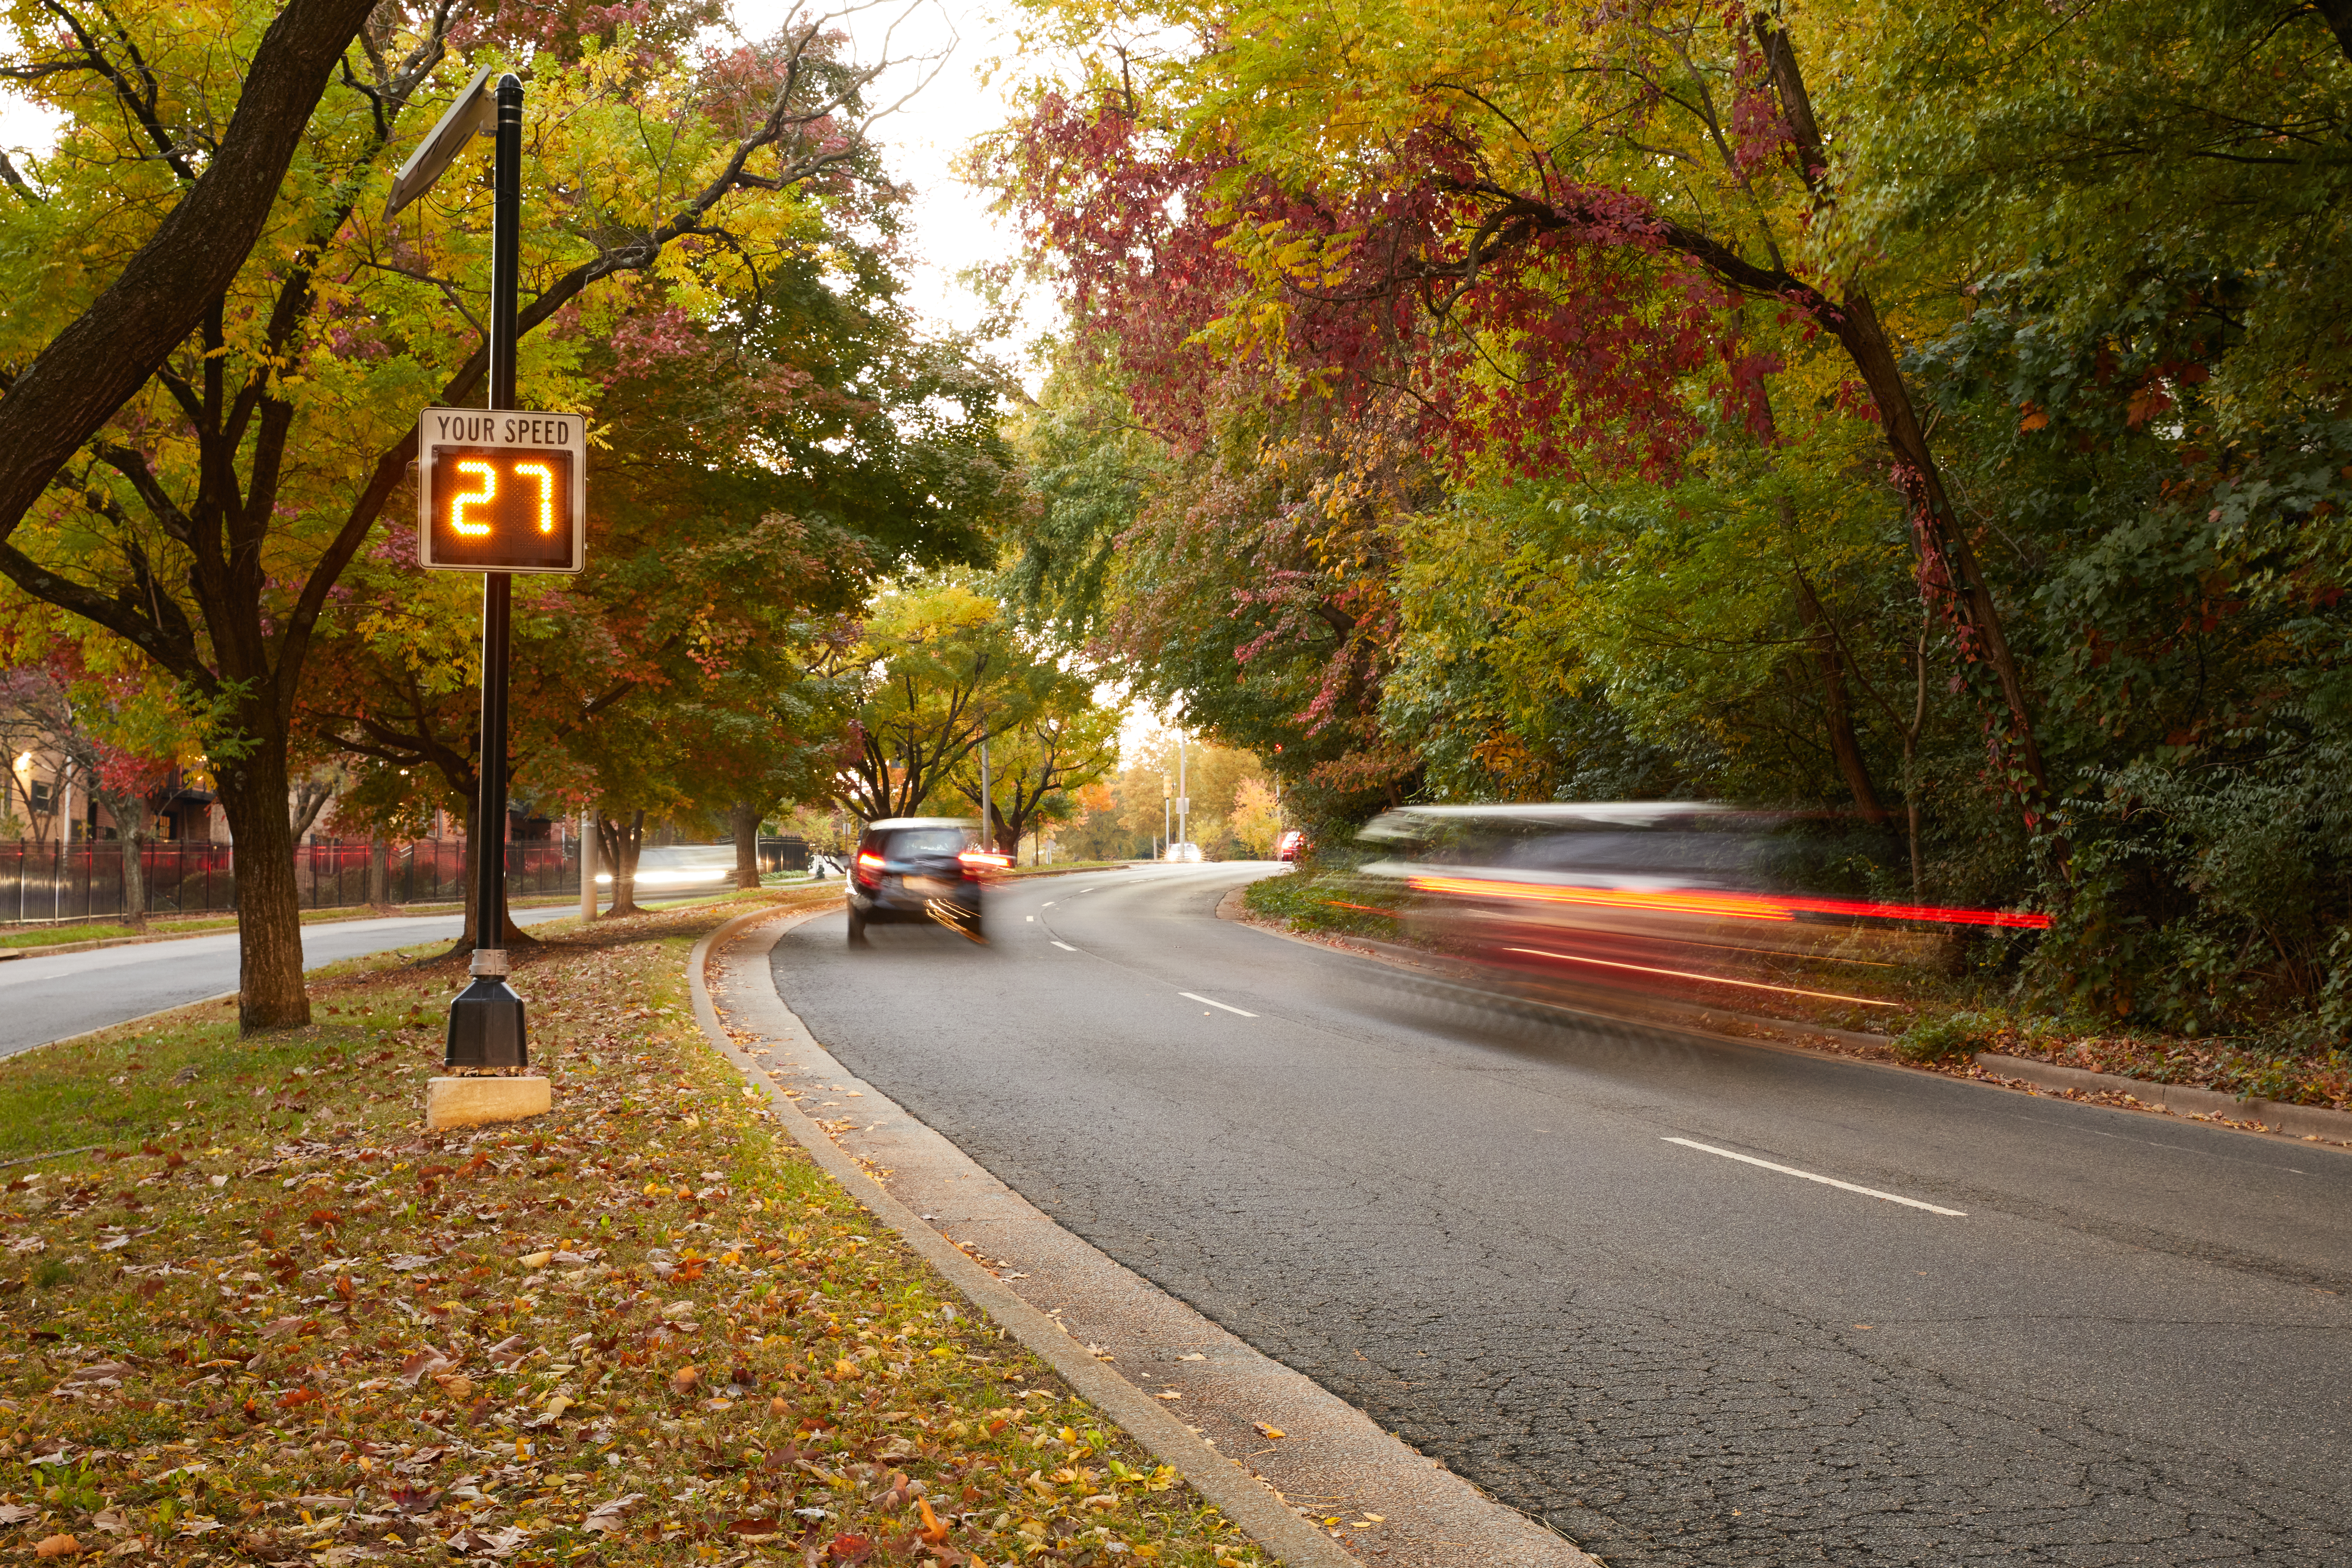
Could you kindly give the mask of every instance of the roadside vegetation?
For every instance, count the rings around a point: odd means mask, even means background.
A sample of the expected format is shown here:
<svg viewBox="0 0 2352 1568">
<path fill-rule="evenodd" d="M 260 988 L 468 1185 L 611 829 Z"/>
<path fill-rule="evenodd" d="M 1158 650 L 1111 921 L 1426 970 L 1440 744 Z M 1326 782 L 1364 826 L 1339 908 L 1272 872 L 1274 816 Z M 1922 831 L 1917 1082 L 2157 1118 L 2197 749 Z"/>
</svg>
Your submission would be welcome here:
<svg viewBox="0 0 2352 1568">
<path fill-rule="evenodd" d="M 1455 3 L 1296 11 L 1255 0 L 1032 1 L 1037 49 L 1021 113 L 985 154 L 1070 322 L 1015 440 L 1038 499 L 1016 521 L 1015 585 L 1039 623 L 1082 636 L 1198 730 L 1269 763 L 1293 824 L 1334 845 L 1378 809 L 1413 801 L 1710 799 L 1874 824 L 1874 896 L 2051 912 L 2053 928 L 1973 971 L 1968 1005 L 2078 1021 L 2085 1035 L 2204 1041 L 2325 1067 L 2352 1037 L 2352 361 L 2335 302 L 2347 259 L 2347 166 L 2327 150 L 2352 127 L 2352 32 L 2310 6 L 2019 8 L 1954 0 L 1904 5 L 1611 6 L 1562 28 Z"/>
<path fill-rule="evenodd" d="M 37 1050 L 0 1065 L 0 1545 L 16 1554 L 140 1562 L 660 1563 L 1237 1564 L 1266 1561 L 1184 1486 L 997 1331 L 820 1172 L 699 1034 L 689 1011 L 682 960 L 738 900 L 552 933 L 515 963 L 557 1109 L 531 1123 L 435 1135 L 419 1131 L 424 1079 L 437 1070 L 445 1006 L 462 966 L 372 958 L 313 980 L 319 1019 L 306 1028 L 241 1038 L 228 1005 L 120 1030 L 68 1056 Z"/>
</svg>

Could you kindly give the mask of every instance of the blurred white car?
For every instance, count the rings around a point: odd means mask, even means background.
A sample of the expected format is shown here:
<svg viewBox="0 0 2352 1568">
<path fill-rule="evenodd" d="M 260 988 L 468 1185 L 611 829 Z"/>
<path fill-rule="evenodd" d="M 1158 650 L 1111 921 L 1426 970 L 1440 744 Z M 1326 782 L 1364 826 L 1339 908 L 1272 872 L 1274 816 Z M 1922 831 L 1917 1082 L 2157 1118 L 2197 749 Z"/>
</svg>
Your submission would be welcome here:
<svg viewBox="0 0 2352 1568">
<path fill-rule="evenodd" d="M 635 879 L 635 887 L 641 889 L 719 886 L 733 878 L 737 854 L 732 844 L 716 845 L 668 846 L 647 847 L 640 851 Z M 599 870 L 595 879 L 601 885 L 609 885 L 613 879 L 610 870 Z"/>
<path fill-rule="evenodd" d="M 1200 847 L 1196 843 L 1181 842 L 1172 844 L 1169 847 L 1164 858 L 1168 862 L 1200 863 L 1203 858 Z"/>
</svg>

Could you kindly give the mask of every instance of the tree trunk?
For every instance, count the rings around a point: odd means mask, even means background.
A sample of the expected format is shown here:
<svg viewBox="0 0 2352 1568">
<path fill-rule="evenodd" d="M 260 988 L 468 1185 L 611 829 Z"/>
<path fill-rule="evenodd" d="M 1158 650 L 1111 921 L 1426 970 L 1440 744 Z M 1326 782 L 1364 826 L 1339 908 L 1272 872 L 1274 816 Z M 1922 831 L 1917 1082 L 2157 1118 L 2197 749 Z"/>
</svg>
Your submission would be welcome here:
<svg viewBox="0 0 2352 1568">
<path fill-rule="evenodd" d="M 1981 664 L 1992 672 L 2008 711 L 2011 756 L 1996 755 L 1996 762 L 2014 765 L 2028 779 L 2029 816 L 2038 819 L 2051 793 L 2022 679 L 2006 637 L 2000 615 L 1964 529 L 1959 525 L 1914 408 L 1896 355 L 1866 295 L 1857 289 L 1845 297 L 1835 330 L 1871 393 L 1897 465 L 1897 479 L 1910 500 L 1922 595 L 1943 604 L 1965 662 Z"/>
<path fill-rule="evenodd" d="M 760 886 L 760 868 L 758 856 L 758 836 L 761 814 L 751 805 L 739 803 L 730 807 L 730 813 L 736 853 L 735 885 L 740 890 L 756 890 Z"/>
<path fill-rule="evenodd" d="M 242 1033 L 305 1026 L 310 1022 L 310 1007 L 303 980 L 300 913 L 287 803 L 289 784 L 283 735 L 259 735 L 247 755 L 216 769 L 217 790 L 234 840 L 234 875 L 240 941 L 239 1025 Z"/>
<path fill-rule="evenodd" d="M 626 824 L 599 813 L 597 822 L 601 861 L 609 868 L 613 880 L 612 902 L 605 914 L 609 917 L 630 916 L 645 912 L 634 903 L 634 883 L 643 837 L 645 812 L 641 808 L 634 812 Z"/>
<path fill-rule="evenodd" d="M 122 900 L 125 919 L 133 929 L 144 931 L 147 923 L 146 893 L 143 873 L 143 850 L 150 834 L 149 810 L 145 797 L 133 795 L 118 805 L 110 803 L 109 809 L 116 818 L 122 856 Z"/>
<path fill-rule="evenodd" d="M 379 837 L 370 838 L 367 900 L 372 907 L 381 908 L 389 906 L 389 844 Z"/>
<path fill-rule="evenodd" d="M 57 474 L 200 323 L 209 305 L 230 287 L 273 210 L 324 88 L 373 9 L 369 0 L 291 0 L 270 23 L 252 58 L 235 114 L 200 176 L 105 290 L 21 372 L 0 408 L 0 540 L 4 542 Z M 282 796 L 271 804 L 283 816 Z"/>
<path fill-rule="evenodd" d="M 1889 336 L 1866 292 L 1857 287 L 1816 316 L 1838 339 L 1869 390 L 1895 463 L 1896 479 L 1909 501 L 1922 596 L 1941 608 L 1952 626 L 1963 665 L 1981 664 L 1992 672 L 2008 712 L 2007 735 L 1993 737 L 1993 761 L 2017 782 L 2029 828 L 2039 823 L 2052 795 L 2039 748 L 2030 703 L 1996 603 L 1948 495 Z M 1827 182 L 1830 160 L 1792 41 L 1775 14 L 1759 10 L 1752 24 L 1779 95 L 1798 172 L 1823 203 L 1834 199 Z"/>
<path fill-rule="evenodd" d="M 1840 773 L 1864 818 L 1875 825 L 1887 824 L 1892 815 L 1878 797 L 1855 731 L 1840 647 L 1825 609 L 1808 577 L 1801 570 L 1794 574 L 1795 596 L 1819 675 L 1830 747 Z"/>
</svg>

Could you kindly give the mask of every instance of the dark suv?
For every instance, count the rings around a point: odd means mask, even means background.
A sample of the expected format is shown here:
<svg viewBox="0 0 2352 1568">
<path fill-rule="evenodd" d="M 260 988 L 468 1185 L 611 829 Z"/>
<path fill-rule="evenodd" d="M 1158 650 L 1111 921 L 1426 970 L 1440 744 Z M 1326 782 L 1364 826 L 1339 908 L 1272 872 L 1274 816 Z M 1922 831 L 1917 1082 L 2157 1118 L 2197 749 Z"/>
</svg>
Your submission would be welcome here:
<svg viewBox="0 0 2352 1568">
<path fill-rule="evenodd" d="M 983 942 L 981 883 L 987 872 L 1010 865 L 1010 858 L 974 847 L 971 826 L 955 818 L 909 818 L 878 819 L 866 827 L 852 861 L 847 890 L 848 939 L 854 944 L 864 942 L 868 923 L 937 921 L 976 942 Z"/>
</svg>

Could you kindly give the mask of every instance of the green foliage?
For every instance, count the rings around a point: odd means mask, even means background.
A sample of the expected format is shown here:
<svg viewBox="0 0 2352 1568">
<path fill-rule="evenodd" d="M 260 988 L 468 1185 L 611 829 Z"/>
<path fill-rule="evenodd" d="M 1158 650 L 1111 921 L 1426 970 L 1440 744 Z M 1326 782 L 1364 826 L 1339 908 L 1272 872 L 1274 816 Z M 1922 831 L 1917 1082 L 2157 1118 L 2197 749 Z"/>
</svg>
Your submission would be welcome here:
<svg viewBox="0 0 2352 1568">
<path fill-rule="evenodd" d="M 1156 697 L 1275 763 L 1293 816 L 1328 840 L 1393 801 L 1697 796 L 1887 820 L 1907 853 L 1856 863 L 1873 891 L 2052 910 L 2050 936 L 1975 943 L 1972 986 L 2186 1036 L 2241 1035 L 2320 1052 L 2352 1032 L 2352 834 L 2339 784 L 2352 753 L 2352 444 L 2344 269 L 2352 263 L 2352 47 L 2314 9 L 2242 0 L 2064 9 L 1864 0 L 1713 13 L 1641 3 L 1554 28 L 1479 6 L 1352 4 L 1303 16 L 1251 0 L 1031 0 L 1037 28 L 1079 61 L 1042 81 L 997 166 L 1067 281 L 1076 326 L 1024 442 L 1043 498 L 1022 542 L 1030 603 L 1131 660 Z M 1951 586 L 1960 535 L 1979 563 L 1981 604 Z M 1870 361 L 1861 310 L 1883 329 L 1891 363 Z"/>
<path fill-rule="evenodd" d="M 1933 1015 L 1917 1019 L 1895 1041 L 1895 1050 L 1906 1059 L 1926 1064 L 1965 1063 L 1977 1052 L 1998 1049 L 2001 1021 L 1992 1015 L 1965 1010 Z"/>
<path fill-rule="evenodd" d="M 1250 910 L 1304 931 L 1393 940 L 1398 931 L 1395 915 L 1388 912 L 1400 901 L 1392 889 L 1366 888 L 1343 864 L 1300 863 L 1290 875 L 1266 878 L 1250 884 L 1244 901 Z"/>
</svg>

